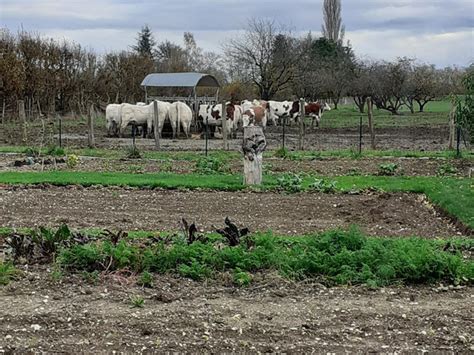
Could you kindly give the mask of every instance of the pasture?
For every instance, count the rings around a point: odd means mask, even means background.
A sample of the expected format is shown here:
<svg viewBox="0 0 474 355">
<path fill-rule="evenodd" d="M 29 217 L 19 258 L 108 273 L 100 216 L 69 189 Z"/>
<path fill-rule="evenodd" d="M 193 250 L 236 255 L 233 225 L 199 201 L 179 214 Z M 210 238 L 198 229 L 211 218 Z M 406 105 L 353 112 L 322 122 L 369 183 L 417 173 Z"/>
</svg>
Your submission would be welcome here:
<svg viewBox="0 0 474 355">
<path fill-rule="evenodd" d="M 67 117 L 63 119 L 64 148 L 53 147 L 57 126 L 35 121 L 28 123 L 28 142 L 20 141 L 18 127 L 8 122 L 3 125 L 0 142 L 0 328 L 4 341 L 0 350 L 31 351 L 191 351 L 226 352 L 379 351 L 472 351 L 472 323 L 474 268 L 474 188 L 468 170 L 474 166 L 474 153 L 463 147 L 460 157 L 447 149 L 448 101 L 428 103 L 425 113 L 390 115 L 375 110 L 377 150 L 369 150 L 366 126 L 362 154 L 357 153 L 360 115 L 351 104 L 325 113 L 318 129 L 307 129 L 305 151 L 296 151 L 297 127 L 287 127 L 287 150 L 281 150 L 281 127 L 267 127 L 266 135 L 269 145 L 263 157 L 264 177 L 261 187 L 243 186 L 241 136 L 231 140 L 229 151 L 222 150 L 222 140 L 211 139 L 209 156 L 203 156 L 203 139 L 162 139 L 161 151 L 153 150 L 153 139 L 136 138 L 141 157 L 130 157 L 131 138 L 106 138 L 104 117 L 95 120 L 96 148 L 87 148 L 86 119 Z M 226 216 L 238 227 L 226 231 Z"/>
</svg>

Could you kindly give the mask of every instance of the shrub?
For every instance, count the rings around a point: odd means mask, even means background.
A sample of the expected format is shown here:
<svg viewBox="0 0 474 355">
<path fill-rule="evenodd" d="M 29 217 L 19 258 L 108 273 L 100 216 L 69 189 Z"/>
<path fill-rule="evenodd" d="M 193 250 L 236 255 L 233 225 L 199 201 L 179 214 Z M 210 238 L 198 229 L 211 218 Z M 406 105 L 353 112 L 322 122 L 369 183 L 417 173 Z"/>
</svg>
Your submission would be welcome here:
<svg viewBox="0 0 474 355">
<path fill-rule="evenodd" d="M 77 155 L 73 154 L 68 154 L 70 155 L 67 155 L 66 163 L 67 167 L 71 169 L 75 168 L 78 164 L 79 163 L 79 159 Z"/>
<path fill-rule="evenodd" d="M 380 164 L 379 167 L 378 175 L 387 176 L 393 176 L 397 172 L 398 166 L 397 164 L 393 163 L 388 163 L 384 164 Z"/>
<path fill-rule="evenodd" d="M 296 193 L 302 191 L 303 187 L 302 184 L 303 180 L 301 176 L 299 174 L 291 173 L 287 173 L 289 174 L 285 174 L 277 179 L 277 181 L 279 188 L 284 190 L 285 192 L 292 193 Z"/>
</svg>

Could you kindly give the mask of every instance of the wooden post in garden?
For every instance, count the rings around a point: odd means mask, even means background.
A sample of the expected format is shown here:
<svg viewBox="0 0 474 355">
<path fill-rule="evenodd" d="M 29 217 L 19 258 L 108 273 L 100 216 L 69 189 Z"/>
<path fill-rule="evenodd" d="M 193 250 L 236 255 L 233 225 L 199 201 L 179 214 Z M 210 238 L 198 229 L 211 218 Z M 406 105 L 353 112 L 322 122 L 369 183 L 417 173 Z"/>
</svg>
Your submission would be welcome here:
<svg viewBox="0 0 474 355">
<path fill-rule="evenodd" d="M 5 107 L 6 105 L 5 98 L 3 98 L 2 111 L 2 118 L 1 123 L 3 124 L 5 121 Z"/>
<path fill-rule="evenodd" d="M 300 98 L 299 103 L 299 112 L 300 116 L 299 127 L 299 134 L 298 147 L 299 151 L 304 149 L 304 144 L 305 118 L 305 102 L 303 98 Z"/>
<path fill-rule="evenodd" d="M 242 147 L 244 155 L 244 185 L 259 185 L 262 183 L 263 163 L 263 152 L 266 147 L 266 140 L 261 126 L 252 126 L 254 125 L 244 127 L 244 134 Z"/>
<path fill-rule="evenodd" d="M 21 127 L 22 135 L 22 143 L 25 144 L 27 143 L 27 122 L 26 118 L 25 105 L 24 100 L 18 100 L 18 110 Z"/>
<path fill-rule="evenodd" d="M 371 149 L 374 150 L 376 149 L 375 138 L 374 126 L 373 117 L 373 105 L 371 97 L 367 98 L 367 105 L 368 121 L 370 136 L 371 145 Z"/>
<path fill-rule="evenodd" d="M 91 104 L 88 116 L 88 144 L 89 148 L 94 148 L 95 146 L 94 127 L 94 119 L 95 113 L 94 106 L 95 105 Z"/>
<path fill-rule="evenodd" d="M 160 140 L 159 121 L 158 103 L 155 99 L 153 102 L 154 126 L 155 146 L 156 151 L 160 149 Z"/>
<path fill-rule="evenodd" d="M 222 120 L 222 127 L 221 125 L 223 137 L 223 142 L 224 150 L 226 150 L 228 149 L 227 140 L 227 121 L 226 102 L 224 101 L 222 101 L 222 114 L 221 112 Z"/>
<path fill-rule="evenodd" d="M 451 101 L 452 105 L 449 115 L 449 132 L 448 149 L 454 149 L 455 135 L 456 128 L 455 125 L 455 116 L 456 106 L 454 98 L 454 96 Z"/>
</svg>

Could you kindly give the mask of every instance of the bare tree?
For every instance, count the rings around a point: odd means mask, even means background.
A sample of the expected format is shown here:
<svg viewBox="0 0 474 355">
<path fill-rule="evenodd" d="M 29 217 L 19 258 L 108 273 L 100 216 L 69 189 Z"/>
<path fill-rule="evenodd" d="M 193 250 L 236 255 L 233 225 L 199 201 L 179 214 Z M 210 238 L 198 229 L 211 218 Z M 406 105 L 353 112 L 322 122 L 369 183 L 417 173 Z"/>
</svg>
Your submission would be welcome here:
<svg viewBox="0 0 474 355">
<path fill-rule="evenodd" d="M 338 43 L 342 43 L 344 39 L 345 31 L 345 27 L 342 22 L 341 13 L 341 0 L 324 0 L 323 7 L 324 24 L 322 26 L 322 33 L 324 37 L 334 42 Z"/>
<path fill-rule="evenodd" d="M 408 78 L 409 70 L 412 60 L 407 58 L 400 58 L 395 62 L 384 62 L 377 64 L 374 68 L 374 77 L 373 82 L 375 86 L 373 98 L 375 104 L 379 109 L 383 109 L 388 111 L 395 115 L 400 115 L 399 109 L 404 105 L 404 100 L 406 96 L 406 85 Z"/>
<path fill-rule="evenodd" d="M 245 81 L 249 80 L 258 87 L 259 94 L 262 99 L 271 99 L 280 91 L 290 87 L 291 81 L 293 77 L 293 71 L 296 60 L 296 57 L 292 51 L 294 44 L 294 40 L 286 30 L 277 25 L 272 21 L 257 19 L 251 19 L 244 35 L 230 40 L 224 46 L 225 53 L 228 59 L 231 73 Z"/>
</svg>

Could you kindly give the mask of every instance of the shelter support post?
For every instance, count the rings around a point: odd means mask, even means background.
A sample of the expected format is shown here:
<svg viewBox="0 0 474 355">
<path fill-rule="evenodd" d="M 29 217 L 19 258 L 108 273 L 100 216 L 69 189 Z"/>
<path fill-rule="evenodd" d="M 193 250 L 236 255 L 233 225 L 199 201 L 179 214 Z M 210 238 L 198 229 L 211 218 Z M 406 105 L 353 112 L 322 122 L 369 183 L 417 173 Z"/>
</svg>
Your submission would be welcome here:
<svg viewBox="0 0 474 355">
<path fill-rule="evenodd" d="M 158 103 L 155 99 L 153 102 L 154 126 L 153 124 L 154 128 L 155 145 L 155 149 L 158 150 L 160 149 L 160 137 L 161 133 L 159 127 L 159 120 Z"/>
</svg>

